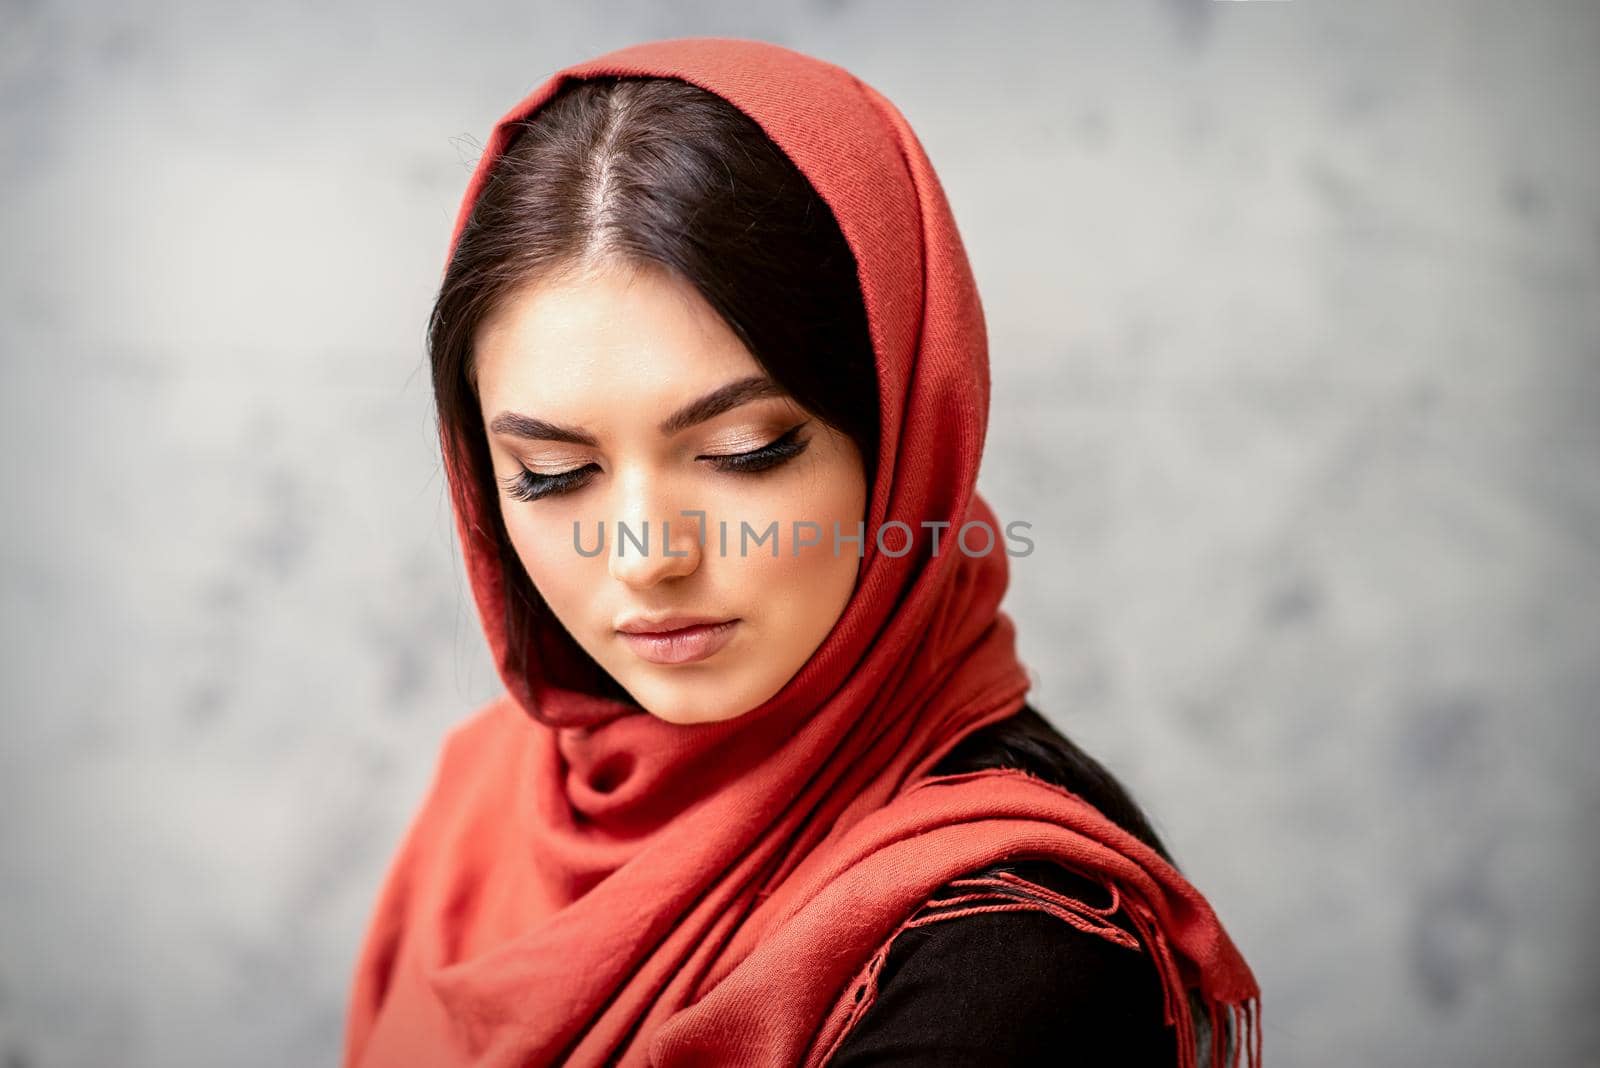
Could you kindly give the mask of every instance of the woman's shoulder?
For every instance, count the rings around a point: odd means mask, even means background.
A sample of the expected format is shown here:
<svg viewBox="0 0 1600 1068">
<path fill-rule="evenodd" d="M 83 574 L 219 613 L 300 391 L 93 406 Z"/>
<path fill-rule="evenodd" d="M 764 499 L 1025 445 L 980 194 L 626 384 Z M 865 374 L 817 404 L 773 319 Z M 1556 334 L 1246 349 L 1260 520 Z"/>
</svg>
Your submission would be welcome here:
<svg viewBox="0 0 1600 1068">
<path fill-rule="evenodd" d="M 1025 702 L 1014 714 L 970 733 L 937 762 L 930 774 L 946 774 L 992 767 L 1019 767 L 1057 784 L 1070 785 L 1065 781 L 1072 773 L 1065 758 L 1070 754 L 1087 756 L 1053 727 L 1038 710 Z"/>
<path fill-rule="evenodd" d="M 915 923 L 897 934 L 877 978 L 875 998 L 850 1031 L 829 1064 L 843 1068 L 897 1065 L 955 1066 L 1039 1064 L 1069 1059 L 1087 1064 L 1174 1064 L 1177 1058 L 1176 1031 L 1164 1023 L 1161 979 L 1127 912 L 1106 886 L 1083 874 L 1045 860 L 1020 860 L 989 866 L 935 892 Z M 1059 783 L 1063 772 L 1050 751 L 1060 737 L 1035 710 L 1026 705 L 1019 714 L 968 737 L 933 769 L 940 774 L 1000 766 L 1020 767 Z M 943 903 L 995 886 L 1016 895 L 1018 880 L 1054 893 L 1039 895 L 1054 907 L 975 911 Z"/>
<path fill-rule="evenodd" d="M 895 938 L 877 980 L 875 997 L 829 1062 L 832 1068 L 887 1068 L 894 1065 L 958 1068 L 1065 1063 L 1135 1065 L 1177 1064 L 1176 1031 L 1163 1020 L 1164 1000 L 1158 973 L 1145 950 L 1078 928 L 1043 910 L 977 912 L 907 928 Z M 1089 879 L 1047 862 L 1020 862 L 1009 867 L 1025 878 L 1081 900 L 1106 904 L 1108 893 Z M 1120 908 L 1110 921 L 1133 938 L 1131 925 Z M 952 887 L 935 894 L 935 900 L 949 896 Z"/>
</svg>

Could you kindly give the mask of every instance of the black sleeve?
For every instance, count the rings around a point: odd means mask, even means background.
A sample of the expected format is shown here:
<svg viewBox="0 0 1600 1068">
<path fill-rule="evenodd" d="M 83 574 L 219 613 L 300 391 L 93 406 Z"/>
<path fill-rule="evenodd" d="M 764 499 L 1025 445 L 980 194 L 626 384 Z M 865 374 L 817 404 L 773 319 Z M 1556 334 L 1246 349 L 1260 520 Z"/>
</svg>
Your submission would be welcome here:
<svg viewBox="0 0 1600 1068">
<path fill-rule="evenodd" d="M 1162 1020 L 1163 996 L 1155 964 L 1142 944 L 1137 950 L 1084 931 L 1046 912 L 1023 910 L 969 915 L 905 929 L 894 941 L 878 979 L 878 996 L 845 1038 L 830 1064 L 831 1068 L 966 1068 L 1064 1064 L 1079 1068 L 1176 1065 L 1176 1031 Z M 1083 900 L 1104 905 L 1109 899 L 1106 889 L 1056 865 L 1014 864 L 1005 867 Z M 1131 933 L 1132 924 L 1121 909 L 1111 918 Z"/>
</svg>

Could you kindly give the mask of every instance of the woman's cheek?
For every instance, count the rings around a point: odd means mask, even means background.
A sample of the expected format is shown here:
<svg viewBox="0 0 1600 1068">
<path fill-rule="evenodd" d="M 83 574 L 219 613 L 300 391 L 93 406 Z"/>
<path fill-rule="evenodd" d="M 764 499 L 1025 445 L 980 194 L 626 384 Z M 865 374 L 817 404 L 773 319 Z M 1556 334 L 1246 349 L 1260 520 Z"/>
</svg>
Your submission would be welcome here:
<svg viewBox="0 0 1600 1068">
<path fill-rule="evenodd" d="M 833 566 L 833 523 L 838 517 L 827 494 L 816 492 L 818 483 L 808 478 L 749 496 L 730 507 L 727 555 L 759 578 L 751 580 L 799 586 L 798 595 L 803 598 L 809 591 L 809 583 Z M 840 520 L 841 533 L 853 535 L 856 523 Z M 767 533 L 776 522 L 777 556 L 773 555 L 773 537 Z M 750 534 L 744 541 L 741 523 L 749 523 Z M 720 545 L 711 540 L 707 549 L 720 552 Z M 841 554 L 851 551 L 850 543 L 841 543 Z M 755 538 L 768 535 L 758 546 Z"/>
<path fill-rule="evenodd" d="M 555 509 L 542 509 L 545 514 L 535 515 L 533 507 L 524 506 L 505 517 L 508 535 L 529 577 L 560 616 L 568 585 L 579 590 L 587 584 L 579 577 L 586 574 L 591 566 L 604 566 L 604 555 L 583 556 L 578 546 L 591 553 L 595 549 L 596 523 L 576 514 L 557 516 L 550 514 Z M 573 524 L 575 520 L 579 523 L 578 540 L 574 539 Z"/>
<path fill-rule="evenodd" d="M 790 570 L 786 563 L 792 559 L 792 529 L 794 520 L 808 518 L 796 512 L 792 495 L 763 487 L 754 487 L 744 491 L 726 490 L 720 495 L 720 508 L 715 513 L 725 517 L 726 531 L 714 526 L 707 531 L 706 550 L 713 555 L 724 556 L 734 563 L 763 573 L 782 574 Z M 778 556 L 773 555 L 775 542 Z"/>
</svg>

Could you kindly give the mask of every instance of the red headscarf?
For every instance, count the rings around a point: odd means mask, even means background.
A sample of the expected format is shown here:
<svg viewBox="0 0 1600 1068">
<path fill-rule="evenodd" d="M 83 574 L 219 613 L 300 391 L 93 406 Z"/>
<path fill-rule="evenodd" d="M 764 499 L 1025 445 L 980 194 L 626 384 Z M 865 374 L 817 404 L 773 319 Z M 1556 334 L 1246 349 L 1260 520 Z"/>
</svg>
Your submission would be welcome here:
<svg viewBox="0 0 1600 1068">
<path fill-rule="evenodd" d="M 450 732 L 427 797 L 390 868 L 358 961 L 346 1039 L 345 1066 L 707 1065 L 820 1066 L 867 1005 L 888 942 L 938 887 L 1002 859 L 1048 857 L 1102 880 L 1126 905 L 1162 975 L 1168 1022 L 1179 1026 L 1183 1066 L 1196 1063 L 1187 990 L 1197 990 L 1215 1026 L 1232 1014 L 1252 1066 L 1259 1062 L 1259 991 L 1251 972 L 1200 893 L 1159 855 L 1075 795 L 1019 771 L 993 770 L 930 778 L 925 773 L 967 733 L 1017 712 L 1031 683 L 1015 652 L 1013 623 L 998 608 L 1009 577 L 1000 524 L 974 488 L 988 419 L 989 377 L 984 319 L 966 254 L 938 179 L 907 121 L 887 99 L 841 68 L 770 43 L 705 37 L 638 44 L 556 72 L 497 123 L 460 206 L 451 249 L 515 128 L 569 82 L 593 76 L 671 76 L 721 96 L 748 114 L 799 167 L 832 209 L 856 257 L 878 367 L 881 440 L 859 579 L 841 618 L 808 662 L 773 698 L 739 718 L 682 726 L 519 669 L 506 644 L 500 559 L 484 518 L 497 502 L 477 499 L 447 440 L 443 446 L 471 588 L 507 693 Z M 975 909 L 1038 908 L 1087 924 L 1095 910 L 1018 880 L 991 879 L 974 895 Z M 896 519 L 918 534 L 915 550 L 898 556 L 880 551 L 873 532 Z M 991 553 L 955 551 L 955 533 L 974 520 L 997 533 Z M 577 648 L 564 633 L 535 636 L 542 651 Z M 927 536 L 931 522 L 948 522 L 935 554 Z M 903 545 L 904 528 L 884 534 L 890 552 Z M 965 542 L 975 552 L 987 541 L 976 527 Z"/>
</svg>

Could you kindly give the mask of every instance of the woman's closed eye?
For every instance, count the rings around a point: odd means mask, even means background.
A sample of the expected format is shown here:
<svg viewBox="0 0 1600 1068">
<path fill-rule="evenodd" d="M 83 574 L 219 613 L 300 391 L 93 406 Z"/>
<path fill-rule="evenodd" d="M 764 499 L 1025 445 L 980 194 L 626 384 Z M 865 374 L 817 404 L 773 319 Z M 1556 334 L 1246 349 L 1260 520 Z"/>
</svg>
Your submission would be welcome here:
<svg viewBox="0 0 1600 1068">
<path fill-rule="evenodd" d="M 767 471 L 779 467 L 803 452 L 811 440 L 798 435 L 808 423 L 800 423 L 766 445 L 744 453 L 698 456 L 696 460 L 708 462 L 720 472 L 748 475 Z M 518 474 L 499 479 L 510 498 L 526 502 L 557 494 L 571 492 L 585 484 L 597 465 L 590 464 L 568 471 L 551 474 L 536 473 L 523 466 Z"/>
</svg>

